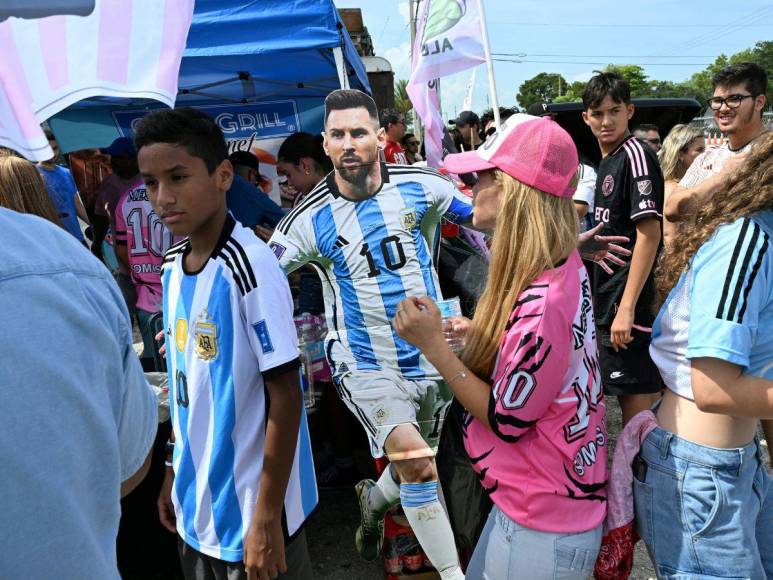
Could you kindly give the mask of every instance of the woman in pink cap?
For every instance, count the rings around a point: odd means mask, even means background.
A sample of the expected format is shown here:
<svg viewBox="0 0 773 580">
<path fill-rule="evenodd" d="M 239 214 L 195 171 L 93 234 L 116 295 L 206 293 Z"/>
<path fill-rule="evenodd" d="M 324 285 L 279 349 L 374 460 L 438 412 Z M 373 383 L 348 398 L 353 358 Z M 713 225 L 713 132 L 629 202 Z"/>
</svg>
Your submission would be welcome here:
<svg viewBox="0 0 773 580">
<path fill-rule="evenodd" d="M 409 298 L 399 305 L 393 324 L 398 334 L 418 347 L 441 374 L 467 411 L 465 446 L 473 466 L 494 505 L 467 571 L 466 578 L 506 579 L 527 576 L 531 579 L 585 578 L 591 575 L 600 544 L 606 509 L 606 456 L 605 407 L 600 379 L 589 279 L 577 249 L 578 223 L 572 200 L 578 162 L 575 146 L 568 134 L 550 119 L 515 114 L 477 150 L 446 157 L 445 166 L 455 174 L 477 172 L 480 179 L 474 187 L 474 226 L 494 231 L 489 277 L 467 336 L 467 344 L 459 360 L 444 340 L 438 308 L 429 297 Z"/>
</svg>

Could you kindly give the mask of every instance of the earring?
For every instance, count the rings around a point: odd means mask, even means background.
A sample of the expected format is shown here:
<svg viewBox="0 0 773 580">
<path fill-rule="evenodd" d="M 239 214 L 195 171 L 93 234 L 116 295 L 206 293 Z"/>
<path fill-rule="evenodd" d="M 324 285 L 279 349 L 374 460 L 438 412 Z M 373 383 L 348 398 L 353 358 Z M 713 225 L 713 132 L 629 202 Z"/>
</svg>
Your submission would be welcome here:
<svg viewBox="0 0 773 580">
<path fill-rule="evenodd" d="M 310 175 L 310 171 L 308 170 L 306 170 L 305 173 L 306 175 Z"/>
</svg>

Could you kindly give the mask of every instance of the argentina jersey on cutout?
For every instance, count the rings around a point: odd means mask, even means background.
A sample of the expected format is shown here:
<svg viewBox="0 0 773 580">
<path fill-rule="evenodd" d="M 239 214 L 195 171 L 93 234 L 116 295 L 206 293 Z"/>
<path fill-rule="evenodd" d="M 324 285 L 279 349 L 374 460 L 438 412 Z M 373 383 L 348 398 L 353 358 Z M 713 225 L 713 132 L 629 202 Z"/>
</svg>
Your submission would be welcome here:
<svg viewBox="0 0 773 580">
<path fill-rule="evenodd" d="M 171 248 L 165 257 L 162 275 L 164 319 L 172 417 L 175 440 L 173 462 L 175 477 L 172 495 L 179 534 L 186 543 L 203 554 L 234 563 L 243 560 L 242 538 L 247 533 L 257 502 L 263 463 L 267 410 L 264 381 L 274 371 L 278 376 L 297 363 L 298 355 L 292 300 L 284 273 L 266 245 L 229 215 L 214 252 L 200 272 L 184 272 L 183 259 L 190 247 L 187 240 Z M 291 537 L 318 503 L 306 417 L 303 411 L 295 455 L 284 502 L 283 527 Z"/>
<path fill-rule="evenodd" d="M 279 223 L 269 243 L 285 270 L 291 271 L 306 263 L 313 264 L 322 279 L 329 333 L 326 342 L 328 358 L 334 373 L 340 375 L 350 370 L 367 370 L 390 369 L 410 379 L 440 379 L 439 375 L 414 346 L 399 338 L 390 325 L 399 302 L 409 296 L 427 295 L 436 300 L 442 299 L 433 261 L 441 216 L 458 222 L 468 220 L 472 213 L 471 201 L 455 187 L 452 181 L 431 169 L 382 164 L 382 187 L 372 197 L 359 201 L 352 201 L 342 197 L 335 183 L 335 174 L 331 173 Z"/>
</svg>

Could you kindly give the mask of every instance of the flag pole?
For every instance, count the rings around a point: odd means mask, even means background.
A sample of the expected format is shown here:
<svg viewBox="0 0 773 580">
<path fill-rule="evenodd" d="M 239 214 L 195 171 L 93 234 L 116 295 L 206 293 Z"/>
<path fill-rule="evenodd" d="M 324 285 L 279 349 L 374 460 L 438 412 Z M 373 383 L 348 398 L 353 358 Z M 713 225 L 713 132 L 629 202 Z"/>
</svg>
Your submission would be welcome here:
<svg viewBox="0 0 773 580">
<path fill-rule="evenodd" d="M 481 30 L 483 41 L 484 54 L 486 62 L 489 84 L 489 89 L 495 124 L 498 131 L 501 125 L 495 79 L 494 77 L 493 62 L 491 56 L 484 7 L 484 0 L 478 0 L 479 4 L 481 20 Z"/>
</svg>

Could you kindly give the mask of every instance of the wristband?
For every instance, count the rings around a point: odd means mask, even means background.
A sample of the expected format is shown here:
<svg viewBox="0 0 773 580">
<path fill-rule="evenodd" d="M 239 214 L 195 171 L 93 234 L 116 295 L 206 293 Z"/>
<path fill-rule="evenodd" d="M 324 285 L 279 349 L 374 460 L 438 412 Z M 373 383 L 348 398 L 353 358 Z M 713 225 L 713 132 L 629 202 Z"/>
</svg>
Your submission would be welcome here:
<svg viewBox="0 0 773 580">
<path fill-rule="evenodd" d="M 466 379 L 468 376 L 465 370 L 461 370 L 458 372 L 452 377 L 448 380 L 445 382 L 449 385 L 454 381 L 459 378 Z"/>
<path fill-rule="evenodd" d="M 164 463 L 166 467 L 173 468 L 173 463 L 170 461 L 165 461 Z"/>
</svg>

